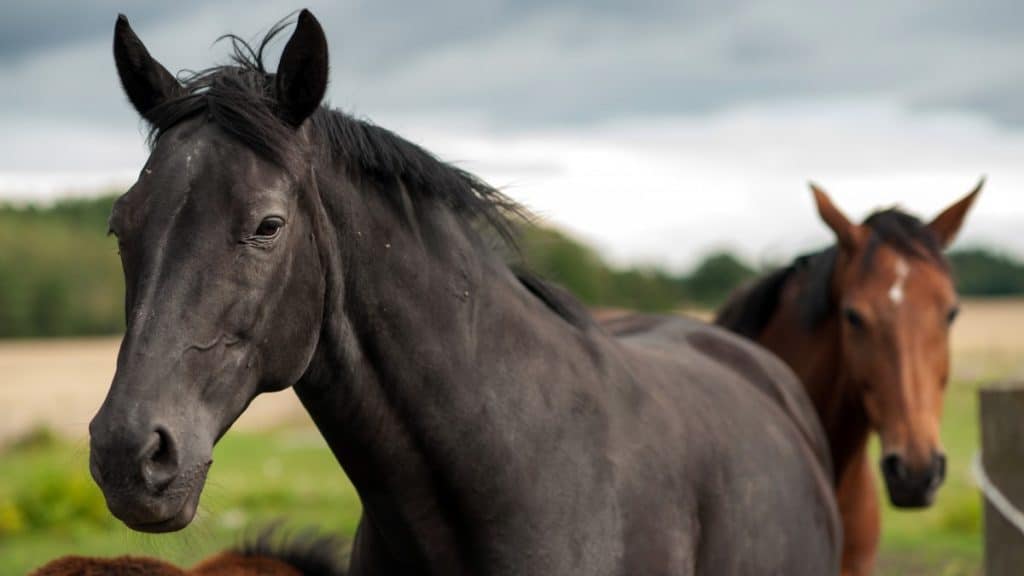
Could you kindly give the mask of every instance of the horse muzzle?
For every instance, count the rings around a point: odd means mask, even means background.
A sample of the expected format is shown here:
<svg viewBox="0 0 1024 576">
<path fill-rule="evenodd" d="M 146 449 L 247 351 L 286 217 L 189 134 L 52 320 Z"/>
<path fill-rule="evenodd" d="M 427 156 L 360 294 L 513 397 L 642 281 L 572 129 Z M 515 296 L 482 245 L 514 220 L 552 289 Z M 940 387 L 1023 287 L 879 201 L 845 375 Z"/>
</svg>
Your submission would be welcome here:
<svg viewBox="0 0 1024 576">
<path fill-rule="evenodd" d="M 911 467 L 903 457 L 897 454 L 888 454 L 882 458 L 881 467 L 890 500 L 893 506 L 900 508 L 922 508 L 930 506 L 934 500 L 935 493 L 944 481 L 946 470 L 946 459 L 944 454 L 934 451 L 928 465 L 922 468 Z"/>
<path fill-rule="evenodd" d="M 200 459 L 188 457 L 167 427 L 157 426 L 147 433 L 138 433 L 123 426 L 103 426 L 98 416 L 90 425 L 90 472 L 103 493 L 108 507 L 112 514 L 134 530 L 145 532 L 168 532 L 178 530 L 188 525 L 194 516 L 211 461 L 208 457 Z M 200 463 L 183 466 L 182 462 L 188 460 Z"/>
</svg>

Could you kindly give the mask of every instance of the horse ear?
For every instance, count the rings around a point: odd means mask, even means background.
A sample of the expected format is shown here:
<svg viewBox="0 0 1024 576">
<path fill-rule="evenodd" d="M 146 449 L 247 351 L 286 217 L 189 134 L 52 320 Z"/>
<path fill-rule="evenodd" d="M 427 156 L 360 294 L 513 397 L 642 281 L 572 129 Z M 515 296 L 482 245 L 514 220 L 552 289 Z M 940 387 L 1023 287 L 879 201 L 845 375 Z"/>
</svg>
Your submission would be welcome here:
<svg viewBox="0 0 1024 576">
<path fill-rule="evenodd" d="M 295 30 L 283 51 L 276 76 L 276 88 L 278 102 L 283 119 L 294 126 L 298 126 L 317 109 L 325 93 L 328 80 L 328 55 L 327 42 L 322 28 L 317 20 L 309 11 L 304 9 L 299 14 Z"/>
<path fill-rule="evenodd" d="M 117 19 L 115 26 L 113 48 L 116 67 L 124 90 L 129 100 L 140 115 L 148 120 L 150 112 L 158 105 L 180 94 L 182 90 L 180 83 L 160 63 L 153 59 L 143 44 L 131 28 L 126 17 L 122 13 Z"/>
<path fill-rule="evenodd" d="M 861 226 L 853 223 L 832 202 L 828 195 L 814 183 L 809 184 L 812 191 L 819 215 L 829 228 L 834 232 L 841 247 L 848 249 L 856 249 L 862 242 L 864 238 L 864 232 Z"/>
<path fill-rule="evenodd" d="M 947 208 L 928 224 L 928 228 L 934 232 L 943 248 L 948 248 L 954 240 L 970 208 L 986 182 L 983 176 L 974 189 L 965 197 Z"/>
</svg>

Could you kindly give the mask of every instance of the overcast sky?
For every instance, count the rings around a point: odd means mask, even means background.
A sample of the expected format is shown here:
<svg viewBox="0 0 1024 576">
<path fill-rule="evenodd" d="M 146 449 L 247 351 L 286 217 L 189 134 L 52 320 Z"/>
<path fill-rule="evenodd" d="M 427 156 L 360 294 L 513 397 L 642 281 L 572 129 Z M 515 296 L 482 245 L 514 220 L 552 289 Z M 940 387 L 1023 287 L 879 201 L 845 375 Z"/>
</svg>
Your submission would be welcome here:
<svg viewBox="0 0 1024 576">
<path fill-rule="evenodd" d="M 805 182 L 814 180 L 831 192 L 837 203 L 858 219 L 875 207 L 899 204 L 927 219 L 968 191 L 986 173 L 989 183 L 964 231 L 961 245 L 990 244 L 1024 256 L 1024 34 L 1024 4 L 1012 1 L 829 2 L 772 1 L 632 2 L 444 1 L 422 2 L 353 1 L 311 2 L 200 1 L 153 2 L 38 0 L 0 8 L 0 198 L 47 198 L 130 184 L 145 158 L 141 125 L 120 91 L 109 49 L 116 13 L 124 12 L 152 53 L 171 70 L 203 68 L 224 59 L 225 47 L 211 42 L 226 31 L 253 38 L 294 9 L 307 6 L 319 17 L 329 37 L 332 64 L 330 103 L 392 129 L 502 187 L 544 217 L 599 247 L 617 262 L 657 263 L 682 270 L 711 248 L 733 248 L 756 260 L 777 260 L 830 240 L 815 214 Z"/>
</svg>

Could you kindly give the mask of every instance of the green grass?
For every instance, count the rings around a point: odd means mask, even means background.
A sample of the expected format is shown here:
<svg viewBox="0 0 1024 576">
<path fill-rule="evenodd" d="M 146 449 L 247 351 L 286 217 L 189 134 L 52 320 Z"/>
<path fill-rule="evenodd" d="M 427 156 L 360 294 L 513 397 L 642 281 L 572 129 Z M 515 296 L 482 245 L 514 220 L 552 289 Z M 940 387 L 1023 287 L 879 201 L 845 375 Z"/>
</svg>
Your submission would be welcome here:
<svg viewBox="0 0 1024 576">
<path fill-rule="evenodd" d="M 101 494 L 88 475 L 86 443 L 67 444 L 42 433 L 31 435 L 19 445 L 0 455 L 0 574 L 18 574 L 64 554 L 106 555 L 141 554 L 160 557 L 185 566 L 238 541 L 241 536 L 275 520 L 284 518 L 291 527 L 311 526 L 351 539 L 361 510 L 356 494 L 315 429 L 285 429 L 265 434 L 229 433 L 216 448 L 212 467 L 196 521 L 184 531 L 167 535 L 142 535 L 127 529 L 107 513 Z M 970 480 L 968 466 L 977 446 L 976 384 L 956 383 L 948 392 L 942 435 L 949 457 L 949 475 L 934 507 L 924 511 L 898 511 L 885 506 L 883 513 L 883 543 L 878 575 L 979 575 L 982 558 L 981 501 Z"/>
<path fill-rule="evenodd" d="M 272 434 L 228 434 L 218 446 L 196 520 L 182 532 L 164 535 L 144 535 L 130 531 L 111 517 L 87 469 L 87 446 L 62 443 L 34 443 L 0 454 L 0 574 L 21 574 L 53 558 L 69 554 L 109 556 L 127 554 L 156 556 L 187 566 L 212 553 L 238 542 L 242 536 L 281 518 L 290 527 L 312 527 L 351 539 L 361 510 L 356 494 L 316 430 L 283 430 Z"/>
</svg>

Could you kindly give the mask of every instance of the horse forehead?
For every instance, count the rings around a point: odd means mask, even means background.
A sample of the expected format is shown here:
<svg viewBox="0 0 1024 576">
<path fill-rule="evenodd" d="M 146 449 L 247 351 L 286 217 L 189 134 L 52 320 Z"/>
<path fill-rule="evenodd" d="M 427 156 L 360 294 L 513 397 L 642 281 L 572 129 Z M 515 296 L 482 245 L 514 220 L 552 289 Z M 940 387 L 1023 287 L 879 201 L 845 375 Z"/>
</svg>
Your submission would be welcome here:
<svg viewBox="0 0 1024 576">
<path fill-rule="evenodd" d="M 898 301 L 903 296 L 897 292 L 904 288 L 913 271 L 914 264 L 909 258 L 885 246 L 880 246 L 868 260 L 861 254 L 851 260 L 857 264 L 851 265 L 845 279 L 846 287 L 858 299 L 868 302 L 880 301 L 886 304 L 893 304 L 893 295 Z"/>
<path fill-rule="evenodd" d="M 871 262 L 866 263 L 861 269 L 857 282 L 862 293 L 882 307 L 891 309 L 911 306 L 925 300 L 931 300 L 935 294 L 941 294 L 952 289 L 946 272 L 930 260 L 903 253 L 888 247 L 880 247 Z"/>
<path fill-rule="evenodd" d="M 932 261 L 887 248 L 883 253 L 881 249 L 860 278 L 861 302 L 871 309 L 877 322 L 876 329 L 880 334 L 886 334 L 897 342 L 922 341 L 933 343 L 942 341 L 929 337 L 937 324 L 921 321 L 936 313 L 932 308 L 943 299 L 947 290 L 952 292 L 951 281 L 943 268 Z M 919 375 L 934 374 L 932 366 L 938 366 L 932 346 L 893 346 L 891 342 L 885 345 L 889 354 L 881 354 L 877 348 L 870 358 L 862 359 L 866 364 L 881 369 L 896 368 L 900 365 L 915 366 L 910 372 Z M 936 391 L 938 380 L 930 377 L 918 378 L 905 378 L 901 376 L 892 385 L 879 387 L 881 397 L 894 398 L 909 392 L 919 401 L 934 404 L 933 395 Z M 898 356 L 898 363 L 893 363 Z"/>
<path fill-rule="evenodd" d="M 911 264 L 906 257 L 901 255 L 896 257 L 891 262 L 887 273 L 890 278 L 889 283 L 889 288 L 886 293 L 889 300 L 894 306 L 901 306 L 906 296 L 906 284 L 911 272 Z"/>
<path fill-rule="evenodd" d="M 193 195 L 198 196 L 197 200 L 210 200 L 223 194 L 240 195 L 243 200 L 249 197 L 251 191 L 276 190 L 287 188 L 288 175 L 268 161 L 221 132 L 214 126 L 187 133 L 187 137 L 179 137 L 159 146 L 140 176 L 139 182 L 148 190 L 156 189 L 157 193 L 169 196 Z"/>
<path fill-rule="evenodd" d="M 956 299 L 955 287 L 947 269 L 930 259 L 906 257 L 902 260 L 906 265 L 895 267 L 890 274 L 891 283 L 890 290 L 897 290 L 902 298 L 901 303 L 906 306 L 913 306 L 918 304 L 931 306 L 937 303 L 951 302 Z"/>
<path fill-rule="evenodd" d="M 209 128 L 208 124 L 197 127 L 183 126 L 179 132 L 177 128 L 161 137 L 147 166 L 151 172 L 167 170 L 179 173 L 184 172 L 186 176 L 193 176 L 201 169 L 212 168 L 222 165 L 225 145 L 224 136 Z M 238 157 L 244 159 L 244 154 Z"/>
<path fill-rule="evenodd" d="M 255 171 L 267 172 L 274 169 L 270 162 L 261 158 L 257 153 L 212 121 L 189 120 L 170 129 L 159 137 L 146 168 L 164 170 L 187 171 L 194 175 L 216 173 L 230 176 Z"/>
</svg>

